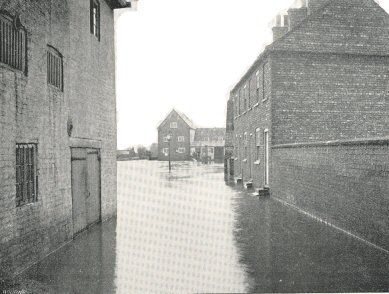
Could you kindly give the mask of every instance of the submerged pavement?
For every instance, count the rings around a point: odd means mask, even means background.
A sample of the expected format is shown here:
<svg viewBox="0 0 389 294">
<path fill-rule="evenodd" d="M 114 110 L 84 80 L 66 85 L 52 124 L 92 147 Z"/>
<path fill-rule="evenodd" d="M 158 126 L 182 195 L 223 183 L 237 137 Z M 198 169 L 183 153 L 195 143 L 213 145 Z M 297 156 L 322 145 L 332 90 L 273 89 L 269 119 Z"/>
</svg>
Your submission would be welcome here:
<svg viewBox="0 0 389 294">
<path fill-rule="evenodd" d="M 286 206 L 272 198 L 259 199 L 250 192 L 234 186 L 227 186 L 223 179 L 223 167 L 219 165 L 200 166 L 189 163 L 173 163 L 173 171 L 169 175 L 167 162 L 132 161 L 118 163 L 118 217 L 83 233 L 72 242 L 27 271 L 15 289 L 22 289 L 29 293 L 229 293 L 266 292 L 344 292 L 389 291 L 389 255 Z"/>
</svg>

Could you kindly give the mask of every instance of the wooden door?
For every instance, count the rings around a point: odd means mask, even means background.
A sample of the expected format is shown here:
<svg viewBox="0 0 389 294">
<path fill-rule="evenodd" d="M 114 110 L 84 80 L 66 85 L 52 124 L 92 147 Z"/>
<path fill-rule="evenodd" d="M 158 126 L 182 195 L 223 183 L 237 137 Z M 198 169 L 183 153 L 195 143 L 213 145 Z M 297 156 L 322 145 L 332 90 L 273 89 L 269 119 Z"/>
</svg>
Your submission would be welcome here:
<svg viewBox="0 0 389 294">
<path fill-rule="evenodd" d="M 100 221 L 101 212 L 101 204 L 100 181 L 100 168 L 99 151 L 96 149 L 87 149 L 87 170 L 88 174 L 87 181 L 87 187 L 88 191 L 86 200 L 87 218 L 87 224 L 91 225 L 99 221 Z"/>
<path fill-rule="evenodd" d="M 76 234 L 87 228 L 89 226 L 101 220 L 101 204 L 100 181 L 100 169 L 99 150 L 95 149 L 79 148 L 71 148 L 71 172 L 72 194 L 73 227 L 73 233 Z"/>
<path fill-rule="evenodd" d="M 87 191 L 87 180 L 86 149 L 82 148 L 71 148 L 71 173 L 72 195 L 73 226 L 73 233 L 76 234 L 82 231 L 87 227 L 86 216 L 86 202 L 85 202 Z"/>
</svg>

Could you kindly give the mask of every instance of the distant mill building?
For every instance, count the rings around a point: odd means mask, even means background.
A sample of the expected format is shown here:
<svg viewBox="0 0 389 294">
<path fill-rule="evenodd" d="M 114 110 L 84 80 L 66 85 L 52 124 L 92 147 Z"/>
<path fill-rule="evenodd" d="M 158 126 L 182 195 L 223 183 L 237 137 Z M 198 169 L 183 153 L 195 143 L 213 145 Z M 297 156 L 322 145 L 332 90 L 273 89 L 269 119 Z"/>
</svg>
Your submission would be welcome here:
<svg viewBox="0 0 389 294">
<path fill-rule="evenodd" d="M 248 70 L 232 89 L 227 105 L 225 170 L 227 178 L 241 181 L 245 184 L 268 189 L 272 197 L 299 209 L 308 212 L 383 248 L 389 250 L 389 200 L 388 196 L 389 188 L 389 109 L 388 105 L 389 73 L 389 16 L 374 0 L 310 0 L 306 1 L 296 1 L 295 5 L 282 15 L 277 16 L 273 29 L 274 41 L 261 53 Z"/>
<path fill-rule="evenodd" d="M 199 128 L 183 113 L 173 109 L 158 126 L 158 160 L 165 161 L 169 160 L 169 156 L 172 161 L 185 161 L 193 159 L 202 160 L 206 160 L 210 162 L 223 163 L 224 157 L 225 133 L 225 128 Z"/>
</svg>

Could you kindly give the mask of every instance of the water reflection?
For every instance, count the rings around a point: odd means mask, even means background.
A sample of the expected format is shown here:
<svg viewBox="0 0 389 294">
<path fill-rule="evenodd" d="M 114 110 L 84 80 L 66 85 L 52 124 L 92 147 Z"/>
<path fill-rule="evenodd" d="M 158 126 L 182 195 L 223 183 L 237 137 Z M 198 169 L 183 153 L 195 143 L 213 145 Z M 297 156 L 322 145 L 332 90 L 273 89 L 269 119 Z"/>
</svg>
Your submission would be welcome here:
<svg viewBox="0 0 389 294">
<path fill-rule="evenodd" d="M 272 198 L 260 199 L 243 190 L 225 185 L 222 166 L 199 166 L 188 163 L 174 163 L 172 174 L 168 173 L 167 163 L 138 161 L 134 162 L 119 162 L 118 167 L 118 218 L 94 227 L 82 234 L 72 242 L 33 267 L 25 273 L 26 281 L 22 281 L 19 289 L 38 289 L 30 293 L 181 293 L 304 292 L 360 292 L 389 290 L 389 260 L 388 255 L 318 222 L 284 205 Z"/>
<path fill-rule="evenodd" d="M 197 166 L 190 163 L 182 164 L 174 163 L 172 174 L 167 173 L 167 164 L 144 162 L 119 163 L 118 168 L 119 185 L 118 190 L 117 259 L 117 275 L 116 282 L 119 293 L 153 293 L 246 292 L 245 274 L 238 260 L 238 256 L 233 236 L 234 221 L 232 206 L 231 190 L 223 182 L 223 166 Z"/>
<path fill-rule="evenodd" d="M 272 199 L 254 199 L 236 191 L 235 203 L 234 207 L 237 214 L 237 227 L 241 228 L 239 234 L 235 234 L 242 262 L 247 266 L 251 284 L 249 288 L 249 292 L 370 292 L 389 291 L 389 260 L 388 255 L 366 245 L 342 233 L 320 223 Z"/>
</svg>

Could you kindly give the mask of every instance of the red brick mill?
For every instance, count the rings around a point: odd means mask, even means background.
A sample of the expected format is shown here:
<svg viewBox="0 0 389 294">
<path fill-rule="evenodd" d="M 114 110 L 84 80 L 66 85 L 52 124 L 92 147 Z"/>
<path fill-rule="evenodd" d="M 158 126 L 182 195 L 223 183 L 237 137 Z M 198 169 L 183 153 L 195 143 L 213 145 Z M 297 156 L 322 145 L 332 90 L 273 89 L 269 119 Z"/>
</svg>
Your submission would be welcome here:
<svg viewBox="0 0 389 294">
<path fill-rule="evenodd" d="M 227 107 L 225 172 L 228 179 L 242 181 L 245 185 L 269 189 L 270 195 L 286 204 L 309 213 L 328 223 L 376 245 L 385 250 L 389 250 L 389 138 L 388 134 L 389 120 L 388 96 L 389 76 L 389 16 L 374 0 L 311 0 L 302 1 L 282 15 L 277 16 L 273 28 L 274 40 L 259 56 L 231 91 Z"/>
</svg>

